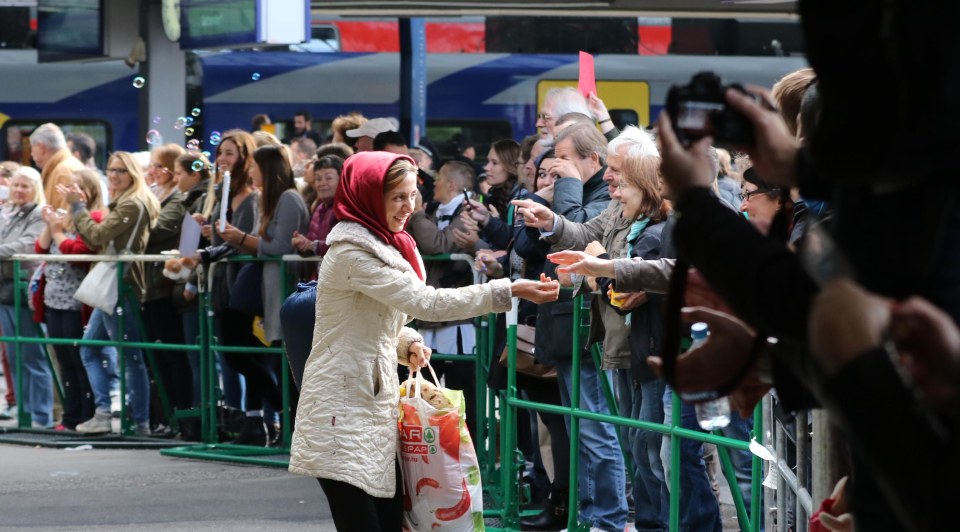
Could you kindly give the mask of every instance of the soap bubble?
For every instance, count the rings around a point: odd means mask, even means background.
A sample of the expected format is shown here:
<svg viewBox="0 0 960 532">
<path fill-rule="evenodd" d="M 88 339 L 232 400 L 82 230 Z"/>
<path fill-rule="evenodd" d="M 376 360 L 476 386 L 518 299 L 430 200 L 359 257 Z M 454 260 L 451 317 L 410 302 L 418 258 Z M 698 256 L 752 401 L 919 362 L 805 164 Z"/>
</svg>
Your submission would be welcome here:
<svg viewBox="0 0 960 532">
<path fill-rule="evenodd" d="M 186 136 L 192 136 L 194 133 L 194 128 L 190 127 L 187 127 L 184 132 Z"/>
<path fill-rule="evenodd" d="M 213 146 L 215 146 L 219 145 L 222 139 L 220 134 L 218 131 L 214 131 L 210 136 L 209 140 L 209 144 Z"/>
<path fill-rule="evenodd" d="M 159 116 L 154 116 L 152 120 L 152 123 L 155 124 L 160 124 L 161 121 L 161 117 Z"/>
<path fill-rule="evenodd" d="M 184 116 L 185 125 L 188 126 L 192 126 L 194 122 L 194 120 L 192 117 L 188 116 L 186 116 L 185 118 Z"/>
<path fill-rule="evenodd" d="M 193 117 L 197 117 L 201 114 L 201 110 L 198 108 L 193 108 L 191 112 L 191 114 Z"/>
<path fill-rule="evenodd" d="M 186 149 L 191 152 L 199 151 L 200 142 L 199 139 L 190 139 L 186 144 Z"/>
<path fill-rule="evenodd" d="M 133 79 L 132 84 L 135 88 L 139 89 L 145 86 L 145 79 L 142 77 L 138 76 Z"/>
<path fill-rule="evenodd" d="M 255 81 L 259 80 L 261 76 L 260 73 L 256 72 L 254 72 L 251 77 L 251 79 Z"/>
<path fill-rule="evenodd" d="M 191 168 L 194 172 L 198 172 L 202 170 L 204 166 L 203 162 L 200 160 L 196 160 L 192 163 Z"/>
<path fill-rule="evenodd" d="M 183 129 L 186 125 L 186 119 L 183 117 L 178 117 L 175 122 L 174 124 L 174 128 L 178 130 L 179 130 Z"/>
<path fill-rule="evenodd" d="M 146 135 L 146 141 L 149 145 L 153 146 L 158 145 L 162 143 L 162 137 L 160 133 L 156 130 L 149 130 Z"/>
<path fill-rule="evenodd" d="M 209 159 L 211 156 L 211 152 L 207 151 L 202 151 L 204 152 L 201 152 L 205 158 Z"/>
</svg>

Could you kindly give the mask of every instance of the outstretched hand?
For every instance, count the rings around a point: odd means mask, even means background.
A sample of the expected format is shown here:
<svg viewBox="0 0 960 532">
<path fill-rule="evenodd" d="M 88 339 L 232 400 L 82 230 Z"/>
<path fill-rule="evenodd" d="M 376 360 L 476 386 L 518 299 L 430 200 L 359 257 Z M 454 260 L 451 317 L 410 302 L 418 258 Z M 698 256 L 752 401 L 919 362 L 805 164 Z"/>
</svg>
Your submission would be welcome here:
<svg viewBox="0 0 960 532">
<path fill-rule="evenodd" d="M 511 203 L 517 208 L 517 212 L 521 214 L 527 227 L 533 227 L 547 231 L 553 228 L 555 214 L 548 208 L 541 204 L 531 200 L 512 200 Z"/>
<path fill-rule="evenodd" d="M 566 274 L 578 274 L 586 276 L 615 278 L 614 266 L 612 260 L 602 259 L 592 256 L 585 252 L 569 250 L 548 254 L 546 258 L 558 266 L 557 271 Z"/>
<path fill-rule="evenodd" d="M 662 160 L 660 169 L 672 200 L 676 200 L 687 190 L 693 188 L 706 188 L 711 186 L 716 176 L 712 162 L 709 158 L 709 151 L 714 139 L 710 136 L 704 137 L 691 144 L 690 148 L 685 148 L 676 136 L 672 128 L 671 118 L 664 110 L 660 115 L 658 122 L 658 134 L 657 139 L 660 149 Z"/>
<path fill-rule="evenodd" d="M 539 281 L 521 279 L 514 281 L 511 285 L 512 296 L 522 298 L 538 304 L 556 301 L 559 296 L 560 282 L 551 279 L 542 273 Z"/>
</svg>

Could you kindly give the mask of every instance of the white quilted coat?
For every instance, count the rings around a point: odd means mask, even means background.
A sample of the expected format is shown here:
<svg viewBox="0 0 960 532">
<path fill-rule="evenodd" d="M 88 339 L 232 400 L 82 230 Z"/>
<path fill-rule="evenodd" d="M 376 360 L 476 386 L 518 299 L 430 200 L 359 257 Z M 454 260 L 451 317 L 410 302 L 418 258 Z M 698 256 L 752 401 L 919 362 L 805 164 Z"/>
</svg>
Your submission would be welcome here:
<svg viewBox="0 0 960 532">
<path fill-rule="evenodd" d="M 403 325 L 411 320 L 442 321 L 465 319 L 489 312 L 506 311 L 510 306 L 510 281 L 505 279 L 458 289 L 435 289 L 424 284 L 396 248 L 385 244 L 361 225 L 353 222 L 341 222 L 330 232 L 327 241 L 330 246 L 320 269 L 317 290 L 316 322 L 311 353 L 306 363 L 291 451 L 289 470 L 296 474 L 336 480 L 351 484 L 376 497 L 391 498 L 396 490 L 395 465 L 398 444 L 397 409 L 399 398 L 396 362 L 405 364 L 409 345 L 421 336 Z"/>
</svg>

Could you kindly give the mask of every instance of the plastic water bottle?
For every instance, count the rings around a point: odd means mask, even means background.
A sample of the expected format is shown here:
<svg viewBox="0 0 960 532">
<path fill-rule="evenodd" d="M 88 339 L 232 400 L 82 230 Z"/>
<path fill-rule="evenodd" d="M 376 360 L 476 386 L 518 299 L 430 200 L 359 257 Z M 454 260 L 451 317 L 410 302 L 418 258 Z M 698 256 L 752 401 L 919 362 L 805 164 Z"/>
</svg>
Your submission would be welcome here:
<svg viewBox="0 0 960 532">
<path fill-rule="evenodd" d="M 730 422 L 730 405 L 727 397 L 716 397 L 716 392 L 709 391 L 700 393 L 688 394 L 681 394 L 686 401 L 702 401 L 695 404 L 696 415 L 699 425 L 705 430 L 710 431 L 726 427 Z M 709 334 L 708 325 L 699 321 L 691 326 L 692 343 L 691 350 L 706 341 Z"/>
</svg>

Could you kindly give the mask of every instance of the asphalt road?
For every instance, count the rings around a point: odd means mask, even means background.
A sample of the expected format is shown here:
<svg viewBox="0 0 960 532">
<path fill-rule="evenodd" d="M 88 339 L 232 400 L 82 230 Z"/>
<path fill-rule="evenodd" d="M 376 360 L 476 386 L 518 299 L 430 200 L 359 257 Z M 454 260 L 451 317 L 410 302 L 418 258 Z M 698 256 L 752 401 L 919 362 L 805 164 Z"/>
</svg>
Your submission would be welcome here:
<svg viewBox="0 0 960 532">
<path fill-rule="evenodd" d="M 73 451 L 13 445 L 0 445 L 0 530 L 72 530 L 125 531 L 130 530 L 249 531 L 334 531 L 328 505 L 316 480 L 292 475 L 281 469 L 171 458 L 150 450 L 101 450 Z"/>
</svg>

